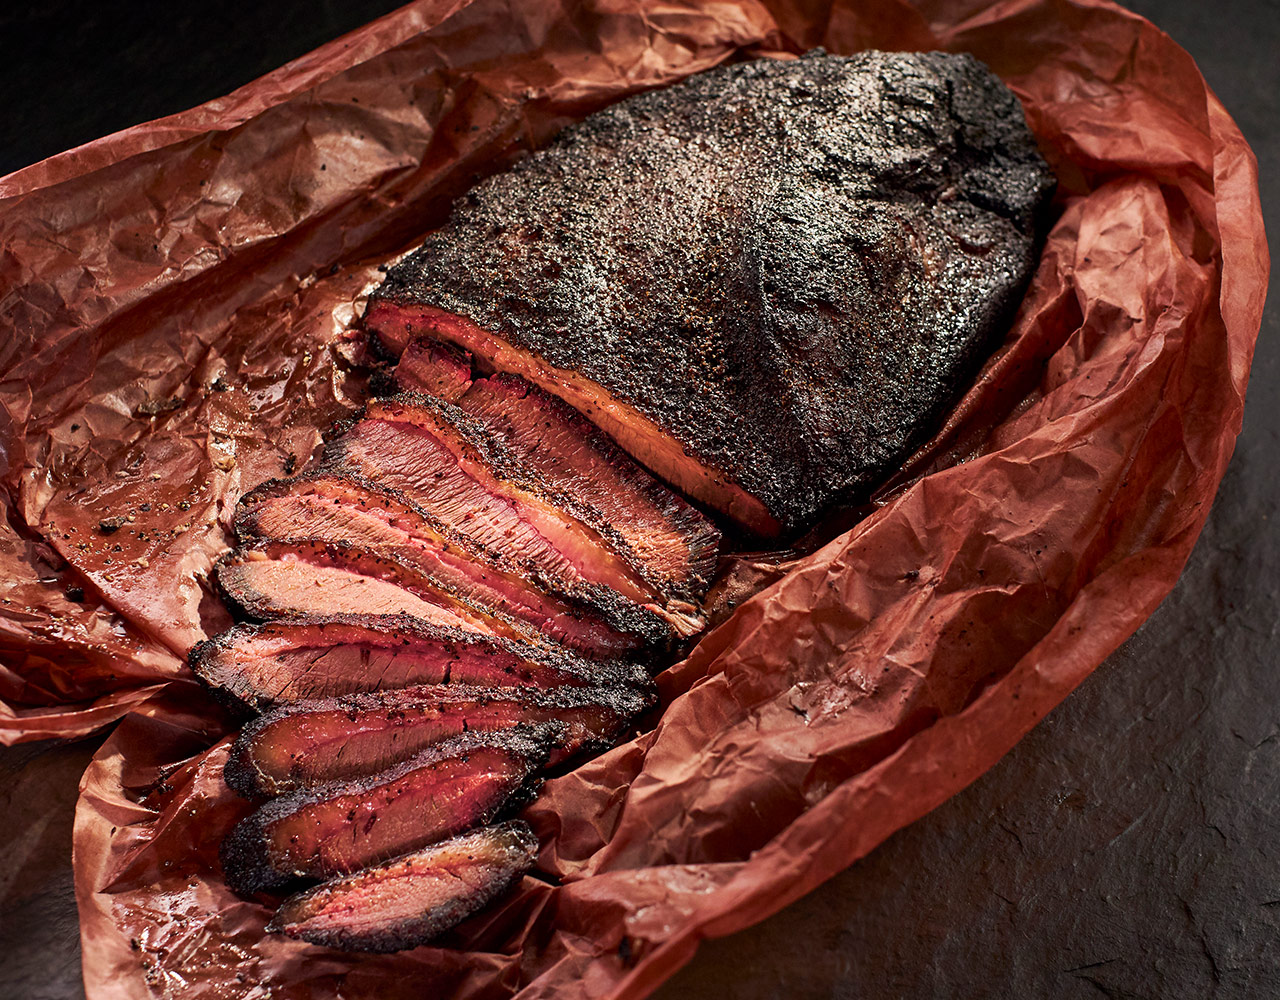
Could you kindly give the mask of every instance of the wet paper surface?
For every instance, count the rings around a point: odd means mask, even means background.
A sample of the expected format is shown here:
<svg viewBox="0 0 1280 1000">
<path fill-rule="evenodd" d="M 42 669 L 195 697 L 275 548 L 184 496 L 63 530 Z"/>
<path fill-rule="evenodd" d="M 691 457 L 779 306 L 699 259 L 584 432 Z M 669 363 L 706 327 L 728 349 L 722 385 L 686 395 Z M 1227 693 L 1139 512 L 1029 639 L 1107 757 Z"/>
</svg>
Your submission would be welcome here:
<svg viewBox="0 0 1280 1000">
<path fill-rule="evenodd" d="M 701 937 L 730 933 L 778 910 L 980 775 L 1129 635 L 1170 590 L 1201 527 L 1240 425 L 1244 389 L 1265 291 L 1267 263 L 1252 155 L 1186 54 L 1145 21 L 1103 3 L 871 3 L 508 5 L 413 4 L 211 105 L 111 137 L 0 180 L 1 322 L 15 333 L 0 348 L 0 475 L 7 490 L 0 534 L 0 728 L 6 741 L 86 733 L 132 710 L 85 773 L 74 842 L 89 997 L 398 995 L 432 986 L 460 997 L 643 995 L 688 957 Z M 216 843 L 246 808 L 219 783 L 227 721 L 184 670 L 186 647 L 228 620 L 204 577 L 228 541 L 228 512 L 245 488 L 307 462 L 329 425 L 358 407 L 366 391 L 343 336 L 378 265 L 436 222 L 450 197 L 573 119 L 623 95 L 732 59 L 799 51 L 818 43 L 838 53 L 869 46 L 973 51 L 1015 88 L 1059 180 L 1058 219 L 1015 327 L 943 428 L 857 518 L 837 518 L 812 536 L 818 550 L 784 562 L 744 557 L 724 591 L 737 611 L 660 679 L 665 709 L 655 729 L 552 782 L 526 814 L 543 838 L 540 877 L 436 946 L 393 956 L 350 956 L 260 935 L 270 909 L 230 895 L 217 872 Z"/>
</svg>

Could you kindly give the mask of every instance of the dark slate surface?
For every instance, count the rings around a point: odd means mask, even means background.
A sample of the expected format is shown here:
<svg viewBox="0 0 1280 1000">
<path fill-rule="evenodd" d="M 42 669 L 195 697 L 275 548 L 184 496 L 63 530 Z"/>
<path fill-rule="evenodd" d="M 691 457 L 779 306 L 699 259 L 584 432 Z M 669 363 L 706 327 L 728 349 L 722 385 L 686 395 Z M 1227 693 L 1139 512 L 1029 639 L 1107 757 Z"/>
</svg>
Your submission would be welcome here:
<svg viewBox="0 0 1280 1000">
<path fill-rule="evenodd" d="M 1280 308 L 1271 302 L 1263 324 L 1242 437 L 1206 528 L 1179 586 L 1145 627 L 987 776 L 852 868 L 754 930 L 706 944 L 693 963 L 659 992 L 661 1000 L 884 997 L 1245 998 L 1280 996 L 1280 660 L 1273 651 L 1280 591 L 1280 548 L 1274 527 L 1280 482 Z M 113 36 L 113 12 L 49 0 L 29 12 L 1 11 L 0 173 L 112 130 L 214 97 L 394 5 L 276 0 L 265 31 L 262 14 L 136 6 Z M 72 1000 L 82 995 L 69 865 L 70 827 L 76 784 L 96 742 L 0 750 L 0 996 L 17 1000 Z M 1280 227 L 1280 59 L 1280 5 L 1274 0 L 1134 0 L 1133 5 L 1189 49 L 1258 152 L 1269 229 Z"/>
</svg>

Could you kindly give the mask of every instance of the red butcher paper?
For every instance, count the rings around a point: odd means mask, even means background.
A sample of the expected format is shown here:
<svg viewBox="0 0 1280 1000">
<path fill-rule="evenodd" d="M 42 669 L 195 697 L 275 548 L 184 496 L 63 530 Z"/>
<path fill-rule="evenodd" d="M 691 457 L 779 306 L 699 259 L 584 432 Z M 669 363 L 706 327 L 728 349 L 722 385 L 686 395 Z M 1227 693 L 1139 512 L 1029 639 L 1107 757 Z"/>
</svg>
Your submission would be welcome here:
<svg viewBox="0 0 1280 1000">
<path fill-rule="evenodd" d="M 784 907 L 977 778 L 1135 631 L 1173 586 L 1205 520 L 1237 435 L 1268 273 L 1253 154 L 1187 54 L 1147 21 L 1104 0 L 926 1 L 521 4 L 421 0 L 204 107 L 118 133 L 0 180 L 4 347 L 0 355 L 0 653 L 0 729 L 6 742 L 82 735 L 122 719 L 85 773 L 73 836 L 88 998 L 147 998 L 180 989 L 184 1000 L 268 990 L 282 1000 L 320 995 L 643 997 L 688 960 L 704 938 L 730 934 Z M 795 57 L 819 45 L 832 52 L 941 50 L 975 55 L 1011 87 L 1058 182 L 1050 228 L 1022 301 L 938 431 L 896 463 L 864 504 L 836 508 L 786 551 L 731 554 L 717 570 L 738 580 L 735 611 L 660 676 L 654 727 L 556 778 L 522 814 L 542 844 L 535 866 L 491 909 L 464 920 L 444 943 L 391 955 L 354 955 L 263 932 L 273 908 L 233 894 L 218 871 L 218 844 L 253 808 L 222 782 L 232 723 L 187 667 L 187 650 L 231 625 L 218 597 L 215 564 L 231 545 L 239 496 L 321 459 L 330 427 L 353 420 L 383 389 L 367 384 L 358 324 L 385 272 L 445 221 L 451 202 L 594 111 L 728 62 Z M 600 583 L 679 631 L 678 572 L 649 581 L 619 560 Z M 448 624 L 423 622 L 413 655 L 385 660 L 408 683 L 435 684 Z M 730 486 L 711 490 L 763 528 L 816 498 L 809 482 L 761 511 Z M 495 636 L 513 670 L 543 670 L 529 640 Z M 308 618 L 241 628 L 292 629 L 290 662 L 305 673 Z M 311 696 L 343 697 L 341 657 Z M 567 674 L 615 661 L 575 654 Z M 478 421 L 464 389 L 452 406 Z M 272 701 L 273 680 L 248 696 Z"/>
</svg>

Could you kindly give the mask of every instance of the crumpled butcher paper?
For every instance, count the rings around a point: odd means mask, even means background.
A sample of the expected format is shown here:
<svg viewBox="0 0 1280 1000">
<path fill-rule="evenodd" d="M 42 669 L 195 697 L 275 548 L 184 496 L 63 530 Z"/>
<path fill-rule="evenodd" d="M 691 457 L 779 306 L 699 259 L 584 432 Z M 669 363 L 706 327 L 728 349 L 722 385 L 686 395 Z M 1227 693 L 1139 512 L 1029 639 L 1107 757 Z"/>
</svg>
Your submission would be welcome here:
<svg viewBox="0 0 1280 1000">
<path fill-rule="evenodd" d="M 728 934 L 779 910 L 981 775 L 1140 625 L 1172 587 L 1202 526 L 1236 438 L 1269 269 L 1252 153 L 1188 55 L 1150 23 L 1103 0 L 580 0 L 420 0 L 205 106 L 96 141 L 0 179 L 0 740 L 77 736 L 122 719 L 84 776 L 74 854 L 88 998 L 642 997 L 689 958 L 702 938 Z M 571 122 L 612 101 L 733 59 L 788 56 L 820 45 L 840 54 L 867 48 L 971 51 L 1009 82 L 1060 181 L 1056 221 L 1014 326 L 941 430 L 866 507 L 831 520 L 806 554 L 729 560 L 736 611 L 660 679 L 664 709 L 656 727 L 549 784 L 527 813 L 543 840 L 539 877 L 435 946 L 383 957 L 344 954 L 261 934 L 269 909 L 226 890 L 215 859 L 220 836 L 248 808 L 220 784 L 230 723 L 184 668 L 187 648 L 228 621 L 207 580 L 236 498 L 256 482 L 304 466 L 330 425 L 359 406 L 367 391 L 348 331 L 377 268 L 441 220 L 451 198 Z"/>
</svg>

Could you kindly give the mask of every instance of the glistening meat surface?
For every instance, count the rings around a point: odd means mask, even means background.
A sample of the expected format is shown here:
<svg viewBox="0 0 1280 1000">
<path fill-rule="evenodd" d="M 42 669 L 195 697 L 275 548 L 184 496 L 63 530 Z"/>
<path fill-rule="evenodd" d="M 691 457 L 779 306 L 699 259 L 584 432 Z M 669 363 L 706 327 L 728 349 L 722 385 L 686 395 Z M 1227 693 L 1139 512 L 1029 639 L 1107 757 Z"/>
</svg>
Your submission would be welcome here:
<svg viewBox="0 0 1280 1000">
<path fill-rule="evenodd" d="M 485 634 L 533 642 L 543 641 L 534 628 L 496 609 L 479 606 L 437 585 L 434 581 L 396 559 L 344 544 L 302 539 L 253 541 L 225 555 L 217 565 L 217 580 L 225 598 L 251 618 L 264 619 L 355 614 L 367 616 L 405 615 L 436 625 L 469 629 Z"/>
<path fill-rule="evenodd" d="M 567 500 L 574 515 L 600 535 L 647 581 L 667 597 L 697 600 L 704 594 L 714 570 L 720 534 L 708 518 L 646 472 L 578 412 L 521 377 L 503 373 L 475 380 L 461 369 L 466 360 L 431 342 L 414 342 L 396 369 L 404 388 L 431 387 L 476 420 L 552 491 Z"/>
<path fill-rule="evenodd" d="M 958 55 L 865 52 L 848 58 L 813 53 L 796 60 L 760 60 L 727 66 L 622 102 L 565 129 L 549 147 L 481 184 L 456 205 L 449 223 L 393 269 L 371 300 L 365 323 L 392 352 L 424 333 L 468 349 L 487 368 L 518 373 L 579 409 L 649 469 L 753 531 L 768 534 L 799 529 L 834 502 L 863 494 L 888 473 L 940 417 L 1009 318 L 1031 271 L 1054 178 L 1038 154 L 1015 96 L 975 59 Z"/>
<path fill-rule="evenodd" d="M 544 487 L 511 452 L 485 432 L 483 426 L 453 405 L 424 394 L 405 394 L 369 403 L 364 416 L 330 446 L 331 461 L 403 492 L 443 522 L 486 548 L 500 552 L 518 566 L 526 566 L 569 589 L 584 582 L 608 587 L 634 603 L 662 605 L 660 596 L 591 530 L 566 510 L 561 497 L 548 495 Z"/>
<path fill-rule="evenodd" d="M 609 589 L 584 585 L 569 593 L 561 592 L 539 575 L 521 571 L 498 553 L 480 547 L 469 538 L 443 524 L 403 494 L 365 479 L 322 469 L 306 476 L 266 482 L 243 496 L 237 509 L 236 528 L 241 539 L 316 540 L 341 546 L 344 551 L 368 553 L 383 560 L 382 567 L 401 567 L 415 574 L 417 592 L 451 608 L 462 600 L 470 609 L 493 616 L 495 611 L 528 623 L 547 636 L 580 651 L 601 656 L 615 656 L 647 648 L 662 648 L 673 637 L 670 625 L 653 612 L 624 599 Z"/>
</svg>

